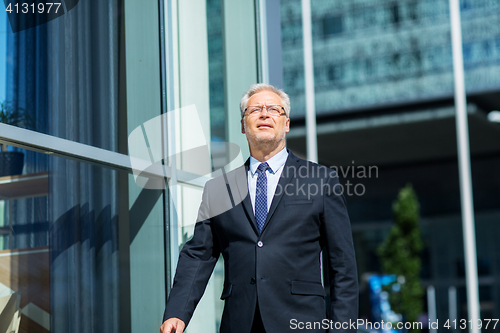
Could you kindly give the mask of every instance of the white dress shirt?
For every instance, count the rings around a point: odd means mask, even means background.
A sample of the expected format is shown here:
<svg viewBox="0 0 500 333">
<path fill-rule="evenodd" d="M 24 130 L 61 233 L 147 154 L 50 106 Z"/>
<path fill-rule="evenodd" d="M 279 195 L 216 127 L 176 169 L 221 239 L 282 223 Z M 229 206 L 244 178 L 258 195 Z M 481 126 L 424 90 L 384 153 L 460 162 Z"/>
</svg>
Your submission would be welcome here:
<svg viewBox="0 0 500 333">
<path fill-rule="evenodd" d="M 288 157 L 288 153 L 285 147 L 279 152 L 267 161 L 270 168 L 266 170 L 267 182 L 267 207 L 268 213 L 270 208 L 283 168 Z M 257 180 L 258 176 L 257 169 L 260 164 L 263 163 L 251 156 L 250 157 L 250 164 L 247 177 L 248 181 L 248 185 L 252 206 L 255 215 L 255 207 L 256 185 Z"/>
</svg>

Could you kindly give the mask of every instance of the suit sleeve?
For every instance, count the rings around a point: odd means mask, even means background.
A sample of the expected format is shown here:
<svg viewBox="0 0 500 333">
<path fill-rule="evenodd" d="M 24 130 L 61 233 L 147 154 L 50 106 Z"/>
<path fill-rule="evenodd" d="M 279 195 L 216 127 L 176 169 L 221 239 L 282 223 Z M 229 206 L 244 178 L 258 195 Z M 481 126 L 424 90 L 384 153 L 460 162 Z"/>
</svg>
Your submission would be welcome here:
<svg viewBox="0 0 500 333">
<path fill-rule="evenodd" d="M 356 321 L 358 317 L 358 287 L 356 262 L 350 222 L 343 193 L 337 174 L 332 172 L 325 187 L 323 220 L 325 248 L 328 260 L 328 270 L 330 282 L 330 291 L 331 303 L 329 319 L 343 324 L 345 328 L 333 331 L 336 332 L 355 333 L 357 329 L 352 329 L 351 323 Z"/>
<path fill-rule="evenodd" d="M 163 321 L 173 317 L 181 318 L 187 326 L 192 316 L 196 306 L 204 293 L 207 284 L 219 257 L 220 252 L 216 238 L 212 229 L 212 220 L 210 217 L 208 192 L 209 182 L 204 189 L 202 202 L 198 214 L 197 222 L 195 226 L 193 237 L 186 243 L 180 253 L 172 288 L 169 295 L 164 315 Z"/>
</svg>

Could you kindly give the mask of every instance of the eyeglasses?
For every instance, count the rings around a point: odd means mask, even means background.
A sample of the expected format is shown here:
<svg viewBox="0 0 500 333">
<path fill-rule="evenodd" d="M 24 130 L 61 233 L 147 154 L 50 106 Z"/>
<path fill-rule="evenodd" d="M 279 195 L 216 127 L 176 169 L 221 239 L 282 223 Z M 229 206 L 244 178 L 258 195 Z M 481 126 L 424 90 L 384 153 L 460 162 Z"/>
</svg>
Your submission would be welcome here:
<svg viewBox="0 0 500 333">
<path fill-rule="evenodd" d="M 286 114 L 286 112 L 282 114 L 282 110 L 283 112 L 285 111 L 283 107 L 279 105 L 270 105 L 268 106 L 250 106 L 245 109 L 245 113 L 250 116 L 255 116 L 260 115 L 264 108 L 266 109 L 268 114 L 272 116 L 276 116 L 277 117 Z"/>
</svg>

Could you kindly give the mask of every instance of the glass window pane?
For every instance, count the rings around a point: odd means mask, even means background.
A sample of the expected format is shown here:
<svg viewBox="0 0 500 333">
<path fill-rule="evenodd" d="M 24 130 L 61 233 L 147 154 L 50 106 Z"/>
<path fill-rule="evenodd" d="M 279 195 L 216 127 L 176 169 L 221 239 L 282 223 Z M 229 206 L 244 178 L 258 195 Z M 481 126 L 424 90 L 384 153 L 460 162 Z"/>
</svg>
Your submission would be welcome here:
<svg viewBox="0 0 500 333">
<path fill-rule="evenodd" d="M 30 14 L 22 17 L 14 12 L 0 11 L 0 102 L 2 106 L 0 112 L 0 122 L 29 129 L 63 138 L 114 151 L 118 151 L 119 85 L 123 80 L 119 81 L 120 63 L 120 43 L 123 2 L 119 0 L 101 2 L 75 1 L 73 6 L 53 6 L 52 11 L 58 10 L 58 16 L 47 22 L 43 20 L 44 14 Z M 9 146 L 8 150 L 20 151 Z M 42 10 L 49 10 L 48 6 Z"/>
<path fill-rule="evenodd" d="M 204 295 L 197 306 L 192 319 L 186 332 L 201 332 L 214 333 L 219 332 L 220 323 L 224 302 L 220 300 L 223 285 L 224 275 L 224 262 L 221 255 L 207 286 Z M 179 187 L 182 199 L 182 207 L 178 211 L 179 220 L 183 224 L 179 230 L 182 236 L 182 243 L 180 249 L 193 235 L 196 219 L 202 196 L 203 188 L 196 187 L 188 185 L 180 185 Z"/>
<path fill-rule="evenodd" d="M 127 173 L 62 158 L 27 152 L 33 155 L 33 159 L 44 162 L 46 171 L 0 177 L 0 297 L 18 293 L 20 302 L 16 307 L 21 310 L 20 331 L 53 332 L 70 332 L 78 325 L 80 332 L 136 332 L 157 330 L 162 318 L 165 301 L 165 246 L 163 212 L 163 201 L 164 191 L 143 189 L 134 182 L 134 177 Z"/>
<path fill-rule="evenodd" d="M 226 140 L 226 116 L 225 118 L 224 80 L 223 35 L 222 8 L 220 0 L 206 0 L 207 12 L 207 28 L 209 59 L 209 82 L 210 114 L 211 140 L 217 142 Z"/>
</svg>

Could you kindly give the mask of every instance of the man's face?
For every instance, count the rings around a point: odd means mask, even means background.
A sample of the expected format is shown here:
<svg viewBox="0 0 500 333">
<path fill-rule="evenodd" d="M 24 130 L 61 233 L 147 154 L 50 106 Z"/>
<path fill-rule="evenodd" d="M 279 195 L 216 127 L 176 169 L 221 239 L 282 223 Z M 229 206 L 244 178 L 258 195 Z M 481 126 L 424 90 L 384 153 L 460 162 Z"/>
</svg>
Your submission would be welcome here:
<svg viewBox="0 0 500 333">
<path fill-rule="evenodd" d="M 244 117 L 241 121 L 242 127 L 242 133 L 246 134 L 249 144 L 254 147 L 258 147 L 262 145 L 269 146 L 277 145 L 285 139 L 285 134 L 289 132 L 289 127 L 290 119 L 285 116 L 284 111 L 282 111 L 283 114 L 279 116 L 273 116 L 267 112 L 267 109 L 263 109 L 261 113 L 251 114 L 246 113 Z M 247 110 L 254 106 L 266 106 L 277 105 L 282 106 L 282 102 L 280 97 L 272 91 L 262 91 L 249 98 L 247 105 Z"/>
</svg>

